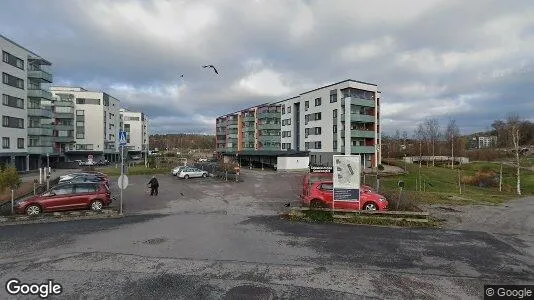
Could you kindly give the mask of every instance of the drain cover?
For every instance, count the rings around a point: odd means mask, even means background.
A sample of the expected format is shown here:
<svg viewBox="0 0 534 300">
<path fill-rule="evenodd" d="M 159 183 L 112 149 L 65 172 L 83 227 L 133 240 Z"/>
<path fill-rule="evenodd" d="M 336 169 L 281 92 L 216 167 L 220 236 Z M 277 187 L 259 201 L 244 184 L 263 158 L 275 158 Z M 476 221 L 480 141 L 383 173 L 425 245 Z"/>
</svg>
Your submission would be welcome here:
<svg viewBox="0 0 534 300">
<path fill-rule="evenodd" d="M 275 299 L 275 295 L 273 290 L 269 288 L 259 286 L 247 285 L 238 286 L 231 289 L 227 292 L 223 298 L 225 300 L 271 300 Z"/>
</svg>

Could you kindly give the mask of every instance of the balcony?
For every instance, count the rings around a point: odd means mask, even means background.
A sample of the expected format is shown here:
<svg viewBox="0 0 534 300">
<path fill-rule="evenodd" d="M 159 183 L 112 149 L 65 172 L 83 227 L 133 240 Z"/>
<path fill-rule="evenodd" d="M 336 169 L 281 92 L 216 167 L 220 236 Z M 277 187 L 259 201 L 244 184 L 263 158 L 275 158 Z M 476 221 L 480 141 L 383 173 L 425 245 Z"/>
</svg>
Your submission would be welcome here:
<svg viewBox="0 0 534 300">
<path fill-rule="evenodd" d="M 362 154 L 360 153 L 367 154 L 374 154 L 375 152 L 375 146 L 352 146 L 351 149 L 351 154 Z"/>
<path fill-rule="evenodd" d="M 53 78 L 52 74 L 42 70 L 29 70 L 28 73 L 28 78 L 31 78 L 38 79 L 45 82 L 51 83 L 53 82 Z"/>
<path fill-rule="evenodd" d="M 233 129 L 237 129 L 238 128 L 238 124 L 237 123 L 235 124 L 231 124 L 226 127 L 230 130 Z"/>
<path fill-rule="evenodd" d="M 230 133 L 232 134 L 228 134 L 227 139 L 236 139 L 238 138 L 238 134 L 236 133 Z"/>
<path fill-rule="evenodd" d="M 63 143 L 73 143 L 75 140 L 73 136 L 57 136 L 55 137 L 54 138 L 54 142 Z"/>
<path fill-rule="evenodd" d="M 56 124 L 53 128 L 58 131 L 65 131 L 74 130 L 74 125 L 70 125 Z"/>
<path fill-rule="evenodd" d="M 46 155 L 47 153 L 50 154 L 54 154 L 55 152 L 54 148 L 50 145 L 51 146 L 45 145 L 38 145 L 34 146 L 28 146 L 28 153 L 31 154 L 39 154 Z"/>
<path fill-rule="evenodd" d="M 351 130 L 351 137 L 356 138 L 374 138 L 375 136 L 375 132 L 371 130 L 368 131 L 364 130 Z M 344 137 L 345 135 L 345 131 L 342 131 L 341 133 L 341 137 Z"/>
<path fill-rule="evenodd" d="M 351 104 L 358 105 L 358 106 L 371 107 L 375 107 L 375 101 L 373 100 L 360 99 L 358 98 L 354 98 L 351 100 Z"/>
<path fill-rule="evenodd" d="M 373 115 L 365 115 L 357 113 L 351 113 L 351 122 L 373 123 L 375 122 L 375 116 Z M 345 114 L 342 114 L 341 117 L 341 121 L 344 122 L 345 120 Z"/>
<path fill-rule="evenodd" d="M 41 127 L 29 127 L 28 130 L 28 135 L 31 136 L 52 136 L 52 134 L 53 130 L 51 128 Z"/>
<path fill-rule="evenodd" d="M 281 124 L 279 123 L 277 124 L 272 123 L 268 124 L 262 124 L 258 125 L 258 129 L 262 130 L 263 129 L 275 129 L 280 130 L 281 128 Z"/>
<path fill-rule="evenodd" d="M 55 114 L 54 112 L 54 117 L 60 119 L 74 119 L 74 113 L 60 113 L 56 112 Z"/>
<path fill-rule="evenodd" d="M 277 135 L 262 135 L 258 137 L 259 141 L 263 143 L 264 142 L 268 141 L 273 142 L 281 142 L 281 136 Z"/>
<path fill-rule="evenodd" d="M 47 118 L 51 118 L 53 117 L 53 113 L 51 109 L 39 108 L 28 108 L 28 116 L 40 117 Z"/>
<path fill-rule="evenodd" d="M 265 112 L 261 113 L 258 113 L 258 119 L 272 118 L 276 118 L 280 119 L 281 117 L 281 112 Z"/>
<path fill-rule="evenodd" d="M 27 92 L 28 97 L 39 98 L 44 98 L 50 100 L 52 99 L 52 93 L 48 91 L 40 89 L 28 89 Z"/>
<path fill-rule="evenodd" d="M 244 127 L 244 131 L 247 132 L 255 132 L 255 127 L 251 126 L 249 127 Z"/>
<path fill-rule="evenodd" d="M 243 119 L 244 122 L 254 122 L 255 120 L 255 116 L 245 116 Z"/>
<path fill-rule="evenodd" d="M 54 104 L 53 105 L 57 107 L 74 107 L 74 103 L 70 101 L 56 101 L 52 103 Z"/>
</svg>

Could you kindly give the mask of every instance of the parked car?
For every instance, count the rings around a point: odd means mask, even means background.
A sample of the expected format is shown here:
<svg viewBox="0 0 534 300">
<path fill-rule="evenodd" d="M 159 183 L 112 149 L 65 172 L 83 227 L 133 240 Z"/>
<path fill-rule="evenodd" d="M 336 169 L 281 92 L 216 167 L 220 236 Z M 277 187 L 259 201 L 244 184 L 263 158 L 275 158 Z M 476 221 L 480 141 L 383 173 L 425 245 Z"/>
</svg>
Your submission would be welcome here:
<svg viewBox="0 0 534 300">
<path fill-rule="evenodd" d="M 386 198 L 379 194 L 372 192 L 373 191 L 365 186 L 360 189 L 360 201 L 336 201 L 334 208 L 338 209 L 357 210 L 388 210 L 388 202 Z M 325 207 L 332 208 L 333 198 L 333 181 L 320 181 L 312 184 L 308 194 L 302 200 L 303 205 L 313 207 Z"/>
<path fill-rule="evenodd" d="M 302 189 L 300 194 L 300 198 L 303 199 L 309 195 L 310 189 L 314 183 L 321 181 L 332 181 L 333 179 L 333 174 L 331 173 L 313 172 L 305 175 L 302 181 Z"/>
<path fill-rule="evenodd" d="M 109 180 L 108 176 L 100 172 L 93 172 L 87 171 L 89 172 L 80 172 L 72 173 L 60 176 L 59 179 L 59 183 L 66 182 L 80 176 L 84 177 L 88 177 L 93 178 L 91 177 L 96 177 L 104 179 Z"/>
<path fill-rule="evenodd" d="M 62 183 L 74 183 L 93 182 L 103 182 L 107 184 L 109 187 L 109 181 L 107 178 L 94 174 L 81 174 L 65 180 L 59 182 Z"/>
<path fill-rule="evenodd" d="M 180 172 L 182 170 L 186 168 L 186 166 L 179 166 L 175 168 L 171 171 L 171 172 L 173 176 L 177 176 Z"/>
<path fill-rule="evenodd" d="M 177 176 L 180 178 L 182 178 L 187 179 L 197 177 L 208 177 L 208 172 L 195 168 L 190 167 L 186 167 L 180 171 Z"/>
<path fill-rule="evenodd" d="M 68 210 L 87 209 L 98 211 L 105 207 L 110 206 L 112 199 L 108 186 L 102 182 L 92 182 L 90 183 L 70 183 L 58 185 L 39 195 L 24 199 L 19 200 L 15 202 L 15 209 L 16 213 L 32 216 L 38 215 L 44 212 L 51 212 Z"/>
</svg>

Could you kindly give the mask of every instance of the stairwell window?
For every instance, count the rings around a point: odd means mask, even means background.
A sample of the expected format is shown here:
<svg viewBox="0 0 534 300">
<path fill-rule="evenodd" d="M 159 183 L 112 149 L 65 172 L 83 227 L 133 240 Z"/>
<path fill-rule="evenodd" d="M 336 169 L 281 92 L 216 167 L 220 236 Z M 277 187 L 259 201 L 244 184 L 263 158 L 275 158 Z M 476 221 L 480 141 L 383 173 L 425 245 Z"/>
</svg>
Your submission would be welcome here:
<svg viewBox="0 0 534 300">
<path fill-rule="evenodd" d="M 3 137 L 2 140 L 2 148 L 5 149 L 9 149 L 10 147 L 10 138 L 8 137 Z"/>
</svg>

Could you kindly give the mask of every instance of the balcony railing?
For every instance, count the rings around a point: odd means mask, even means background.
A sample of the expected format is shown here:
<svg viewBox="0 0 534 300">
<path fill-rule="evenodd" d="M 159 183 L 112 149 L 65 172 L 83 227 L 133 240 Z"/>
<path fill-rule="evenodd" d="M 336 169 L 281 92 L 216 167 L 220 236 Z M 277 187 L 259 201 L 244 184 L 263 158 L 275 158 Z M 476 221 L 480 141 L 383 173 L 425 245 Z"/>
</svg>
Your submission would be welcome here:
<svg viewBox="0 0 534 300">
<path fill-rule="evenodd" d="M 351 153 L 354 154 L 364 153 L 365 154 L 371 154 L 375 153 L 375 146 L 352 146 L 351 149 Z"/>
<path fill-rule="evenodd" d="M 351 130 L 351 137 L 356 138 L 374 138 L 375 136 L 375 132 L 371 130 L 368 131 L 364 130 Z M 345 137 L 345 131 L 341 131 L 341 137 Z"/>
<path fill-rule="evenodd" d="M 54 124 L 54 129 L 58 131 L 63 131 L 74 130 L 74 125 L 56 124 L 55 126 Z"/>
<path fill-rule="evenodd" d="M 74 137 L 72 136 L 56 136 L 55 138 L 54 136 L 54 141 L 60 143 L 71 143 L 75 141 Z"/>
<path fill-rule="evenodd" d="M 33 136 L 52 136 L 53 131 L 51 128 L 37 127 L 29 127 L 28 130 L 28 135 Z"/>
<path fill-rule="evenodd" d="M 74 107 L 74 103 L 70 101 L 56 101 L 52 103 L 54 104 L 52 105 L 59 107 Z"/>
<path fill-rule="evenodd" d="M 281 129 L 281 124 L 279 123 L 277 124 L 272 123 L 268 124 L 260 124 L 258 125 L 258 129 Z"/>
<path fill-rule="evenodd" d="M 53 116 L 53 112 L 51 109 L 41 108 L 28 108 L 28 116 L 42 117 L 47 118 L 52 118 Z"/>
<path fill-rule="evenodd" d="M 52 93 L 48 91 L 40 89 L 28 89 L 27 93 L 28 97 L 41 98 L 43 98 L 51 100 L 52 98 Z"/>
<path fill-rule="evenodd" d="M 50 145 L 28 145 L 28 153 L 33 154 L 54 154 L 55 152 L 54 148 Z"/>
<path fill-rule="evenodd" d="M 53 82 L 53 78 L 52 74 L 42 70 L 28 70 L 28 78 L 32 78 L 41 80 L 46 82 L 51 83 Z"/>
</svg>

